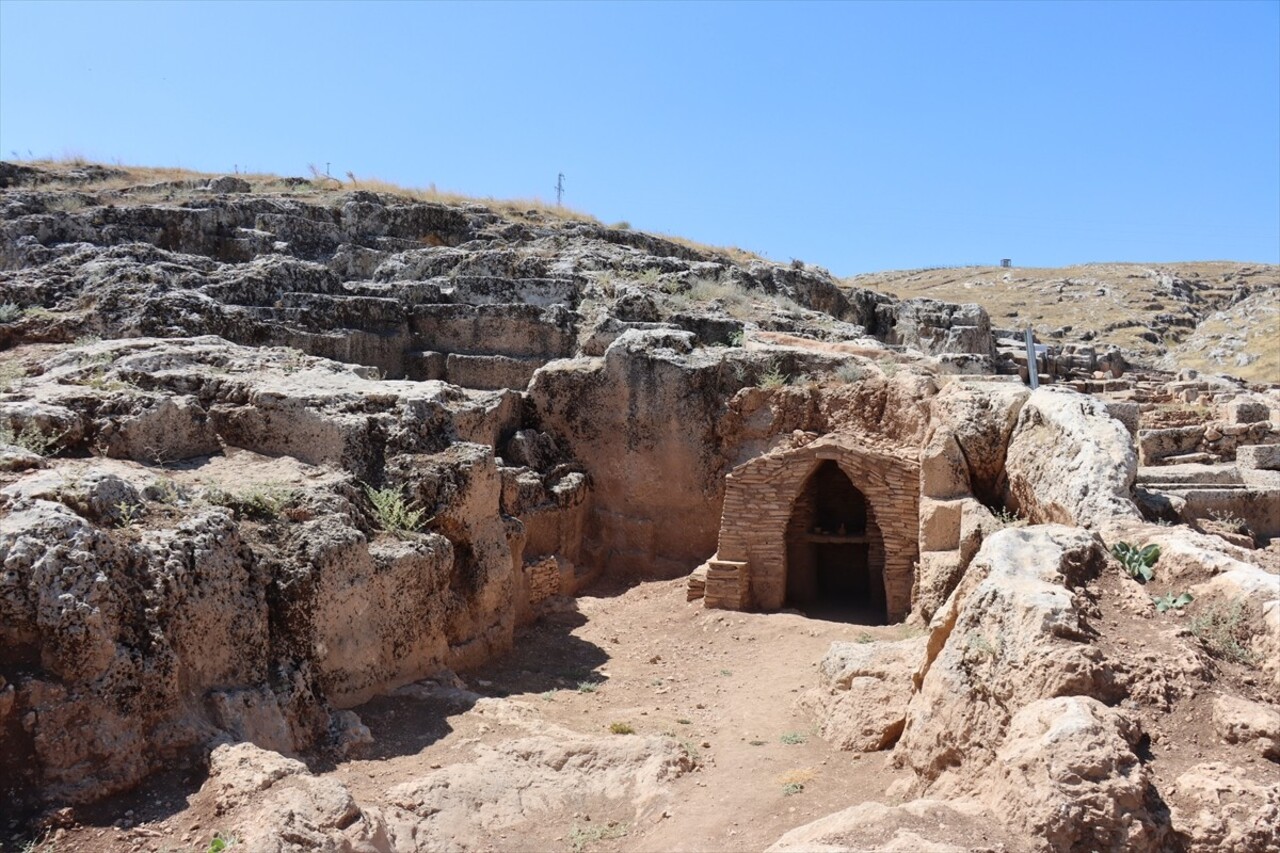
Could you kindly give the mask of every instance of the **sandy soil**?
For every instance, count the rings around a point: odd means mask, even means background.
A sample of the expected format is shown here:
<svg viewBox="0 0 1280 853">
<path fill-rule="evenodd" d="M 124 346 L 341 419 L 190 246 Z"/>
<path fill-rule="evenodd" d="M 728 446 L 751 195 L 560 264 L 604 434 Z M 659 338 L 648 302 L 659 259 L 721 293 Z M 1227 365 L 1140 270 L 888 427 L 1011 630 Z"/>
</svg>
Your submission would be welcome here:
<svg viewBox="0 0 1280 853">
<path fill-rule="evenodd" d="M 310 763 L 315 771 L 336 774 L 362 804 L 378 804 L 387 788 L 472 757 L 477 746 L 535 734 L 544 723 L 607 737 L 614 722 L 629 725 L 638 734 L 672 734 L 698 755 L 698 768 L 673 782 L 669 804 L 641 825 L 628 801 L 561 814 L 539 813 L 519 831 L 476 840 L 490 850 L 566 850 L 710 851 L 763 849 L 791 828 L 863 800 L 879 800 L 900 773 L 885 766 L 887 753 L 866 755 L 835 751 L 814 735 L 814 720 L 795 706 L 800 693 L 817 684 L 817 663 L 833 640 L 901 639 L 910 630 L 902 626 L 869 626 L 812 619 L 793 613 L 756 614 L 709 611 L 685 598 L 684 580 L 645 582 L 627 589 L 598 587 L 552 611 L 520 635 L 511 656 L 462 677 L 470 689 L 484 696 L 505 697 L 518 713 L 486 713 L 482 705 L 408 690 L 355 708 L 376 741 L 362 758 L 334 764 L 316 756 Z M 216 817 L 186 806 L 202 780 L 197 773 L 172 775 L 130 795 L 75 814 L 50 848 L 75 853 L 99 850 L 205 851 L 214 832 L 230 832 Z M 611 822 L 618 838 L 583 841 Z"/>
</svg>

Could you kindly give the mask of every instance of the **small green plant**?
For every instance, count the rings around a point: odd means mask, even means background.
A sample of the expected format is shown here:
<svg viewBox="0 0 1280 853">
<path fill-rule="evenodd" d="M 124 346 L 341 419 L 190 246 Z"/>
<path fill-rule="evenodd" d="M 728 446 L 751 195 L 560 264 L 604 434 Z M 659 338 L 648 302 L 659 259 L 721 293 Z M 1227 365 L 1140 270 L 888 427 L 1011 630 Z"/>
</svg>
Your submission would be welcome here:
<svg viewBox="0 0 1280 853">
<path fill-rule="evenodd" d="M 720 676 L 725 677 L 732 676 L 733 674 L 732 670 L 726 669 L 722 669 L 718 672 Z"/>
<path fill-rule="evenodd" d="M 805 743 L 807 739 L 805 735 L 799 732 L 788 732 L 783 734 L 780 738 L 781 743 L 788 745 L 797 745 Z"/>
<path fill-rule="evenodd" d="M 1152 599 L 1158 612 L 1162 613 L 1172 609 L 1179 610 L 1194 601 L 1194 596 L 1188 592 L 1184 592 L 1176 596 L 1172 593 L 1167 593 L 1161 596 L 1152 596 Z"/>
<path fill-rule="evenodd" d="M 9 302 L 4 303 L 0 303 L 0 323 L 9 323 L 14 322 L 21 318 L 25 313 L 23 308 L 15 303 Z"/>
<path fill-rule="evenodd" d="M 899 371 L 899 366 L 896 362 L 886 358 L 877 361 L 877 365 L 883 374 L 887 377 L 893 377 Z"/>
<path fill-rule="evenodd" d="M 404 536 L 419 531 L 425 522 L 425 511 L 405 499 L 398 489 L 391 487 L 376 489 L 365 483 L 365 491 L 372 505 L 376 522 L 381 529 L 396 536 Z"/>
<path fill-rule="evenodd" d="M 758 387 L 767 390 L 777 389 L 787 385 L 790 379 L 789 375 L 783 372 L 778 360 L 770 362 L 763 373 L 762 373 L 758 382 Z"/>
<path fill-rule="evenodd" d="M 41 456 L 49 456 L 56 453 L 62 440 L 62 436 L 54 437 L 46 435 L 32 423 L 27 423 L 21 431 L 15 431 L 10 423 L 0 423 L 0 445 L 13 445 Z"/>
<path fill-rule="evenodd" d="M 677 718 L 675 723 L 682 725 L 691 725 L 691 720 L 687 718 Z"/>
<path fill-rule="evenodd" d="M 749 741 L 749 745 L 756 746 L 763 746 L 766 742 L 763 740 L 758 739 L 754 739 Z"/>
<path fill-rule="evenodd" d="M 245 517 L 268 521 L 276 520 L 283 510 L 297 499 L 298 493 L 281 485 L 270 484 L 254 486 L 242 492 L 233 493 L 214 486 L 206 489 L 206 498 L 210 503 L 226 507 Z"/>
<path fill-rule="evenodd" d="M 744 345 L 745 335 L 743 331 L 736 331 L 731 333 L 728 339 L 729 346 L 734 347 L 741 347 Z"/>
<path fill-rule="evenodd" d="M 1005 507 L 1000 507 L 999 509 L 993 510 L 993 514 L 1001 529 L 1009 527 L 1022 526 L 1026 524 L 1026 519 L 1021 516 L 1015 511 Z"/>
<path fill-rule="evenodd" d="M 1160 549 L 1158 545 L 1149 545 L 1141 549 L 1122 541 L 1113 546 L 1111 550 L 1112 554 L 1135 580 L 1145 583 L 1154 578 L 1154 566 L 1160 557 Z"/>
<path fill-rule="evenodd" d="M 860 382 L 866 378 L 867 370 L 860 365 L 852 363 L 843 363 L 832 374 L 832 379 L 836 382 L 842 384 L 854 384 Z"/>
<path fill-rule="evenodd" d="M 866 631 L 862 631 L 856 636 L 855 641 L 860 644 L 867 644 L 875 641 L 872 634 Z"/>
<path fill-rule="evenodd" d="M 1231 660 L 1248 665 L 1256 664 L 1257 656 L 1248 646 L 1249 632 L 1244 618 L 1246 602 L 1243 596 L 1227 603 L 1219 603 L 1192 618 L 1190 624 L 1190 630 L 1213 656 Z"/>
<path fill-rule="evenodd" d="M 26 374 L 25 370 L 19 364 L 12 362 L 8 362 L 0 365 L 0 393 L 5 393 L 18 390 Z"/>
<path fill-rule="evenodd" d="M 125 529 L 132 528 L 138 521 L 142 514 L 142 506 L 122 500 L 115 504 L 118 520 L 118 526 Z"/>
<path fill-rule="evenodd" d="M 619 735 L 627 735 L 635 733 L 635 728 L 628 723 L 618 721 L 610 724 L 609 729 L 612 734 Z"/>
<path fill-rule="evenodd" d="M 595 693 L 598 689 L 598 685 L 592 682 L 584 681 L 577 684 L 577 692 L 585 694 Z"/>
<path fill-rule="evenodd" d="M 237 839 L 233 835 L 224 836 L 216 833 L 207 849 L 206 853 L 222 853 L 237 844 Z"/>
<path fill-rule="evenodd" d="M 629 824 L 610 821 L 606 824 L 587 826 L 575 825 L 569 836 L 569 841 L 575 853 L 581 853 L 590 845 L 601 841 L 618 839 L 627 836 L 629 832 Z"/>
<path fill-rule="evenodd" d="M 1211 509 L 1209 512 L 1210 517 L 1215 521 L 1238 533 L 1248 533 L 1248 528 L 1245 519 L 1225 509 Z"/>
<path fill-rule="evenodd" d="M 805 785 L 800 782 L 789 782 L 783 785 L 783 792 L 784 796 L 790 796 L 801 793 L 805 790 Z"/>
</svg>

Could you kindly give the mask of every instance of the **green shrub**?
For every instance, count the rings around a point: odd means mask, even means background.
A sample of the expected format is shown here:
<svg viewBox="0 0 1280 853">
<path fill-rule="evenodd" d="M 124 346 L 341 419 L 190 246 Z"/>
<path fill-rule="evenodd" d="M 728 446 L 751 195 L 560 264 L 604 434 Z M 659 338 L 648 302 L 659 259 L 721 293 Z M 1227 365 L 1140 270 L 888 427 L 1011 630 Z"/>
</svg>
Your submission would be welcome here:
<svg viewBox="0 0 1280 853">
<path fill-rule="evenodd" d="M 866 377 L 868 372 L 866 368 L 858 364 L 852 363 L 843 363 L 835 370 L 831 376 L 832 380 L 841 384 L 854 384 L 863 381 Z"/>
<path fill-rule="evenodd" d="M 1160 556 L 1159 545 L 1149 545 L 1140 549 L 1126 542 L 1120 542 L 1112 547 L 1111 552 L 1133 578 L 1144 583 L 1154 578 L 1154 567 Z"/>
<path fill-rule="evenodd" d="M 797 745 L 805 743 L 807 739 L 805 735 L 799 732 L 789 732 L 782 735 L 780 738 L 781 743 L 788 745 Z"/>
<path fill-rule="evenodd" d="M 783 372 L 778 361 L 774 360 L 769 363 L 758 381 L 758 387 L 768 390 L 776 389 L 784 386 L 788 384 L 790 380 L 789 375 Z"/>
<path fill-rule="evenodd" d="M 627 735 L 636 733 L 634 727 L 625 722 L 614 722 L 610 724 L 609 730 L 612 734 L 621 735 Z"/>
<path fill-rule="evenodd" d="M 27 423 L 21 431 L 15 431 L 10 423 L 0 423 L 0 445 L 13 445 L 41 456 L 50 456 L 57 452 L 63 436 L 54 437 L 47 436 L 32 423 Z"/>
<path fill-rule="evenodd" d="M 14 322 L 22 317 L 25 313 L 23 308 L 15 303 L 9 302 L 4 303 L 0 303 L 0 323 L 9 323 Z"/>
<path fill-rule="evenodd" d="M 1219 603 L 1191 619 L 1190 630 L 1202 643 L 1211 655 L 1249 665 L 1257 663 L 1257 655 L 1248 647 L 1249 633 L 1244 617 L 1246 602 L 1242 597 L 1225 604 Z"/>
<path fill-rule="evenodd" d="M 377 489 L 365 484 L 365 491 L 372 505 L 375 519 L 380 529 L 397 536 L 405 536 L 419 531 L 425 522 L 425 511 L 405 499 L 399 490 L 393 487 Z"/>
<path fill-rule="evenodd" d="M 1160 597 L 1152 596 L 1152 599 L 1158 612 L 1162 613 L 1172 609 L 1181 609 L 1194 600 L 1194 596 L 1188 592 L 1184 592 L 1175 597 L 1173 593 L 1167 593 Z"/>
</svg>

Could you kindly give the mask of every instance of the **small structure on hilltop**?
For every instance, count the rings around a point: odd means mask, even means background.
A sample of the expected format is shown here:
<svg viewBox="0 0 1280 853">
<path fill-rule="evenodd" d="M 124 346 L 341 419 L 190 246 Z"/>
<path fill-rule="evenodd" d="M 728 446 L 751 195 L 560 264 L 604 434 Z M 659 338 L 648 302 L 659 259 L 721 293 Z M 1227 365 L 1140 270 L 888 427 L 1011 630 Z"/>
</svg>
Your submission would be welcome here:
<svg viewBox="0 0 1280 853">
<path fill-rule="evenodd" d="M 717 553 L 707 564 L 704 595 L 706 607 L 771 610 L 795 606 L 811 614 L 875 624 L 901 620 L 909 613 L 918 549 L 919 464 L 913 457 L 863 446 L 855 436 L 834 433 L 799 447 L 762 455 L 735 468 L 728 476 Z"/>
</svg>

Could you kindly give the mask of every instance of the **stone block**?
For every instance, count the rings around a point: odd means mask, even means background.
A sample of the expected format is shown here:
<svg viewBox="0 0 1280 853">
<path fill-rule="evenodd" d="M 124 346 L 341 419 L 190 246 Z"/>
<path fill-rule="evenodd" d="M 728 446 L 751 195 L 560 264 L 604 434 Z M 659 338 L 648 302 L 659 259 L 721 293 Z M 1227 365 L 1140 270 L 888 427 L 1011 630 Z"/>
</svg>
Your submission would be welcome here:
<svg viewBox="0 0 1280 853">
<path fill-rule="evenodd" d="M 1126 428 L 1131 436 L 1136 436 L 1138 431 L 1140 414 L 1140 407 L 1137 402 L 1125 401 L 1105 401 L 1105 405 L 1109 415 L 1122 423 Z"/>
<path fill-rule="evenodd" d="M 1268 420 L 1270 416 L 1269 407 L 1262 401 L 1246 398 L 1236 398 L 1227 403 L 1225 408 L 1227 422 L 1231 424 L 1243 424 L 1254 423 Z"/>
<path fill-rule="evenodd" d="M 1237 451 L 1237 464 L 1240 468 L 1262 470 L 1280 471 L 1280 444 L 1269 444 L 1267 445 L 1253 445 L 1240 447 Z"/>
<path fill-rule="evenodd" d="M 925 551 L 948 551 L 959 547 L 963 500 L 940 501 L 922 497 L 920 504 L 920 521 L 919 532 L 920 550 Z"/>
</svg>

